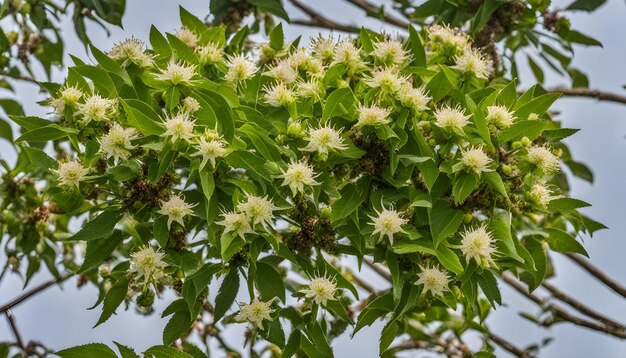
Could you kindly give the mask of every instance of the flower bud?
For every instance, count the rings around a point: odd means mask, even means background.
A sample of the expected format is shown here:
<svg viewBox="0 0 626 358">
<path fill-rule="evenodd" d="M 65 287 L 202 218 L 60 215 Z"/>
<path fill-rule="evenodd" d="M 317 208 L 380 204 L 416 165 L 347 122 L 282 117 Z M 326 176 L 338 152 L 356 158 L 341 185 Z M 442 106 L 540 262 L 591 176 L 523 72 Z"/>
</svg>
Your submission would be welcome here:
<svg viewBox="0 0 626 358">
<path fill-rule="evenodd" d="M 420 121 L 418 124 L 419 128 L 425 133 L 430 133 L 432 126 L 430 121 Z"/>
<path fill-rule="evenodd" d="M 305 131 L 304 131 L 301 123 L 293 121 L 290 121 L 289 125 L 288 123 L 287 133 L 289 136 L 297 138 L 301 138 L 305 137 Z"/>
<path fill-rule="evenodd" d="M 99 271 L 98 271 L 101 277 L 106 277 L 110 274 L 111 270 L 109 265 L 105 264 L 104 264 L 99 267 Z"/>
<path fill-rule="evenodd" d="M 510 176 L 512 173 L 512 167 L 509 165 L 505 164 L 501 166 L 502 170 L 502 173 L 507 176 Z"/>
<path fill-rule="evenodd" d="M 512 143 L 512 148 L 514 149 L 518 149 L 522 147 L 522 143 L 520 141 L 516 141 Z"/>
<path fill-rule="evenodd" d="M 532 143 L 530 139 L 528 137 L 524 136 L 521 140 L 520 143 L 521 141 L 522 146 L 527 147 Z"/>
<path fill-rule="evenodd" d="M 323 219 L 329 219 L 331 214 L 331 210 L 329 207 L 325 207 L 320 210 L 320 218 Z"/>
<path fill-rule="evenodd" d="M 431 147 L 435 147 L 437 144 L 436 140 L 433 138 L 432 138 L 428 140 L 428 145 Z"/>
<path fill-rule="evenodd" d="M 18 39 L 19 36 L 17 32 L 15 31 L 11 31 L 7 33 L 5 33 L 5 35 L 10 45 L 12 45 L 16 43 Z"/>
<path fill-rule="evenodd" d="M 529 113 L 528 120 L 537 120 L 539 119 L 539 115 L 535 113 L 531 113 L 530 115 Z"/>
<path fill-rule="evenodd" d="M 471 222 L 473 220 L 474 216 L 472 212 L 469 212 L 465 214 L 463 218 L 463 223 L 467 224 Z"/>
<path fill-rule="evenodd" d="M 137 297 L 137 306 L 145 308 L 149 308 L 153 305 L 155 296 L 154 292 L 151 290 L 147 290 L 141 294 Z"/>
</svg>

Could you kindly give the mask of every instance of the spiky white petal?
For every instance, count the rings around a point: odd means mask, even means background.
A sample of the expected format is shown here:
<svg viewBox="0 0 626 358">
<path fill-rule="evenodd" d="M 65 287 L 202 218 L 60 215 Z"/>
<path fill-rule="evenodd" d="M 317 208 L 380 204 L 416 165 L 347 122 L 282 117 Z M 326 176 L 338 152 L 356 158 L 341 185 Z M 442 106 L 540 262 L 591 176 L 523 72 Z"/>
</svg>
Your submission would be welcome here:
<svg viewBox="0 0 626 358">
<path fill-rule="evenodd" d="M 58 176 L 58 181 L 61 186 L 78 187 L 81 181 L 83 181 L 89 172 L 89 170 L 82 165 L 78 160 L 74 160 L 61 163 L 59 163 L 58 169 L 54 169 L 51 171 Z"/>
<path fill-rule="evenodd" d="M 228 233 L 233 232 L 238 236 L 245 240 L 245 234 L 250 234 L 255 233 L 250 224 L 250 219 L 245 213 L 241 213 L 233 211 L 231 212 L 224 212 L 222 215 L 224 220 L 215 223 L 219 225 L 224 226 L 224 233 Z"/>
<path fill-rule="evenodd" d="M 508 110 L 505 106 L 497 105 L 487 106 L 487 116 L 486 118 L 487 122 L 492 124 L 501 129 L 507 128 L 511 126 L 516 118 L 513 113 L 508 111 Z"/>
<path fill-rule="evenodd" d="M 134 128 L 124 128 L 117 123 L 114 123 L 109 130 L 109 132 L 100 138 L 100 151 L 104 154 L 105 158 L 113 157 L 116 161 L 121 160 L 127 160 L 130 155 L 130 151 L 134 148 L 131 141 L 137 138 L 138 134 Z"/>
<path fill-rule="evenodd" d="M 82 117 L 83 120 L 86 124 L 92 120 L 109 120 L 113 118 L 117 112 L 117 101 L 113 99 L 104 98 L 97 94 L 87 97 L 83 103 L 79 103 L 77 111 L 75 113 L 76 116 Z"/>
<path fill-rule="evenodd" d="M 311 47 L 313 55 L 314 56 L 319 59 L 329 62 L 332 60 L 335 52 L 336 44 L 335 40 L 331 36 L 327 37 L 323 37 L 320 33 L 312 42 Z"/>
<path fill-rule="evenodd" d="M 264 74 L 275 79 L 276 81 L 288 84 L 295 82 L 298 77 L 298 73 L 291 64 L 286 61 L 282 61 L 270 67 Z"/>
<path fill-rule="evenodd" d="M 238 55 L 236 56 L 228 56 L 226 63 L 228 70 L 225 76 L 226 81 L 233 83 L 237 83 L 248 79 L 254 76 L 258 69 L 258 68 L 253 62 L 248 59 L 243 55 Z"/>
<path fill-rule="evenodd" d="M 344 40 L 337 44 L 334 49 L 333 56 L 333 60 L 331 65 L 338 64 L 343 64 L 352 72 L 357 71 L 365 67 L 365 63 L 361 58 L 360 52 L 360 48 L 356 47 L 354 43 L 350 40 Z"/>
<path fill-rule="evenodd" d="M 404 106 L 414 110 L 414 111 L 419 112 L 423 111 L 428 109 L 428 104 L 432 98 L 427 95 L 427 91 L 424 85 L 415 89 L 409 82 L 403 84 L 397 94 L 399 100 Z"/>
<path fill-rule="evenodd" d="M 252 222 L 252 225 L 260 224 L 267 228 L 273 221 L 273 212 L 278 209 L 268 198 L 267 196 L 263 197 L 256 196 L 248 194 L 245 202 L 239 204 L 237 208 L 240 212 L 245 214 Z"/>
<path fill-rule="evenodd" d="M 301 81 L 297 82 L 296 86 L 297 90 L 297 96 L 303 98 L 311 98 L 315 102 L 319 102 L 324 97 L 325 91 L 323 86 L 319 79 L 312 78 L 307 81 Z"/>
<path fill-rule="evenodd" d="M 486 58 L 479 50 L 469 47 L 468 46 L 462 54 L 455 57 L 455 65 L 452 67 L 461 71 L 474 74 L 476 77 L 486 79 L 491 75 L 492 67 L 493 66 L 492 61 Z"/>
<path fill-rule="evenodd" d="M 166 81 L 170 82 L 175 85 L 181 84 L 185 84 L 190 83 L 192 78 L 196 75 L 196 66 L 191 64 L 186 64 L 173 61 L 170 61 L 165 69 L 161 69 L 160 73 L 156 74 L 155 78 L 161 81 Z"/>
<path fill-rule="evenodd" d="M 67 106 L 71 107 L 75 107 L 83 95 L 82 91 L 77 88 L 73 86 L 67 86 L 61 90 L 58 97 L 50 99 L 49 103 L 55 110 L 57 114 L 62 114 L 66 107 Z"/>
<path fill-rule="evenodd" d="M 164 124 L 166 129 L 165 134 L 166 136 L 170 136 L 173 143 L 180 139 L 187 141 L 190 141 L 194 136 L 193 130 L 194 130 L 195 121 L 190 117 L 188 113 L 184 112 L 180 112 L 175 116 L 167 118 Z"/>
<path fill-rule="evenodd" d="M 328 301 L 335 300 L 334 295 L 337 289 L 335 281 L 325 277 L 314 277 L 311 281 L 308 288 L 304 290 L 305 296 L 307 298 L 312 298 L 314 302 L 320 305 L 326 305 Z"/>
<path fill-rule="evenodd" d="M 551 150 L 546 146 L 530 146 L 528 150 L 527 158 L 529 162 L 535 165 L 547 174 L 559 171 L 559 158 L 551 152 Z"/>
<path fill-rule="evenodd" d="M 391 110 L 386 108 L 382 108 L 375 105 L 368 107 L 362 105 L 358 107 L 358 112 L 359 116 L 355 127 L 372 126 L 377 126 L 387 124 L 390 122 L 389 117 Z"/>
<path fill-rule="evenodd" d="M 400 91 L 404 85 L 408 83 L 407 77 L 399 75 L 395 68 L 378 68 L 372 73 L 371 77 L 364 78 L 364 82 L 370 87 L 375 88 L 379 88 L 384 93 L 390 95 L 394 95 Z"/>
<path fill-rule="evenodd" d="M 496 251 L 492 235 L 486 228 L 484 224 L 474 229 L 467 230 L 461 233 L 462 239 L 460 248 L 468 263 L 471 259 L 475 260 L 477 264 L 481 265 L 483 261 L 489 262 L 493 262 L 492 258 L 492 254 Z"/>
<path fill-rule="evenodd" d="M 489 168 L 490 163 L 491 165 L 492 160 L 484 151 L 481 147 L 473 147 L 462 151 L 461 163 L 467 168 L 473 171 L 478 174 L 485 172 L 489 172 L 494 170 Z"/>
<path fill-rule="evenodd" d="M 199 169 L 202 170 L 209 161 L 214 169 L 216 165 L 216 159 L 223 156 L 227 153 L 227 149 L 225 147 L 226 143 L 220 139 L 214 139 L 208 140 L 202 136 L 197 143 L 198 148 L 197 152 L 194 153 L 190 156 L 201 156 L 202 160 L 199 166 Z"/>
<path fill-rule="evenodd" d="M 370 219 L 372 219 L 372 224 L 374 228 L 372 235 L 378 234 L 380 239 L 387 235 L 388 239 L 393 242 L 393 236 L 399 233 L 403 233 L 402 225 L 408 224 L 408 219 L 402 217 L 396 210 L 392 209 L 383 208 L 382 212 L 376 211 L 377 216 L 369 216 Z"/>
<path fill-rule="evenodd" d="M 317 152 L 321 154 L 328 154 L 329 150 L 336 150 L 338 151 L 347 149 L 348 147 L 341 136 L 341 132 L 329 126 L 324 126 L 314 129 L 309 129 L 308 136 L 304 139 L 308 141 L 308 145 L 300 150 L 306 151 Z"/>
<path fill-rule="evenodd" d="M 529 198 L 541 207 L 544 208 L 549 204 L 551 200 L 555 199 L 555 196 L 551 195 L 554 193 L 547 187 L 546 187 L 544 183 L 537 183 L 533 184 L 529 193 Z"/>
<path fill-rule="evenodd" d="M 283 179 L 282 186 L 288 185 L 290 188 L 294 197 L 299 192 L 304 194 L 305 186 L 312 186 L 321 184 L 314 180 L 316 175 L 313 169 L 304 161 L 297 161 L 299 162 L 293 161 L 288 166 L 287 170 L 282 172 L 282 173 L 279 177 Z"/>
<path fill-rule="evenodd" d="M 264 98 L 267 103 L 272 106 L 275 107 L 287 106 L 295 102 L 296 98 L 296 95 L 294 91 L 284 83 L 279 83 L 272 86 L 265 86 L 264 89 L 265 93 Z"/>
<path fill-rule="evenodd" d="M 153 66 L 153 59 L 151 55 L 145 53 L 145 46 L 143 41 L 133 38 L 129 38 L 115 45 L 108 54 L 109 57 L 115 60 L 123 60 L 122 65 L 126 66 L 132 63 L 143 68 Z"/>
<path fill-rule="evenodd" d="M 188 46 L 194 49 L 197 47 L 199 41 L 198 37 L 193 31 L 186 27 L 182 27 L 176 34 L 176 37 Z"/>
<path fill-rule="evenodd" d="M 384 64 L 389 65 L 398 65 L 402 64 L 407 61 L 408 57 L 408 52 L 404 50 L 403 45 L 401 42 L 393 40 L 385 40 L 374 44 L 374 49 L 371 54 L 378 60 Z"/>
<path fill-rule="evenodd" d="M 428 266 L 420 266 L 421 271 L 418 275 L 418 279 L 416 282 L 417 285 L 422 285 L 423 289 L 422 294 L 430 293 L 431 295 L 436 296 L 443 296 L 446 291 L 449 291 L 448 285 L 450 280 L 448 274 L 444 271 L 435 266 L 430 267 Z"/>
<path fill-rule="evenodd" d="M 196 50 L 199 60 L 202 65 L 215 64 L 221 62 L 223 58 L 224 52 L 223 48 L 216 44 L 211 42 L 210 42 L 205 45 L 197 48 Z"/>
<path fill-rule="evenodd" d="M 430 46 L 436 51 L 442 51 L 445 56 L 453 56 L 459 53 L 463 52 L 463 50 L 469 46 L 469 39 L 467 35 L 456 29 L 449 27 L 451 26 L 432 25 L 427 30 L 430 41 Z"/>
<path fill-rule="evenodd" d="M 161 206 L 157 213 L 168 216 L 168 220 L 167 224 L 170 229 L 172 222 L 178 222 L 182 226 L 184 226 L 184 218 L 190 215 L 194 215 L 192 208 L 198 204 L 190 204 L 184 201 L 182 197 L 177 195 L 173 195 L 166 201 L 161 201 Z"/>
<path fill-rule="evenodd" d="M 244 303 L 240 303 L 240 311 L 235 317 L 236 321 L 243 322 L 247 321 L 253 323 L 253 325 L 260 329 L 264 329 L 262 324 L 264 320 L 271 320 L 271 314 L 276 310 L 271 308 L 272 301 L 262 301 L 257 298 L 253 298 L 255 299 L 249 304 Z"/>
<path fill-rule="evenodd" d="M 130 274 L 137 273 L 135 279 L 139 279 L 143 278 L 145 283 L 149 283 L 161 279 L 164 275 L 164 269 L 167 265 L 167 263 L 163 261 L 164 253 L 154 249 L 149 246 L 147 246 L 142 249 L 131 254 L 131 262 L 129 272 Z"/>
<path fill-rule="evenodd" d="M 435 124 L 442 128 L 452 128 L 461 129 L 469 123 L 468 119 L 472 116 L 470 115 L 465 115 L 463 109 L 459 106 L 452 108 L 446 105 L 439 109 L 434 113 L 436 120 Z"/>
</svg>

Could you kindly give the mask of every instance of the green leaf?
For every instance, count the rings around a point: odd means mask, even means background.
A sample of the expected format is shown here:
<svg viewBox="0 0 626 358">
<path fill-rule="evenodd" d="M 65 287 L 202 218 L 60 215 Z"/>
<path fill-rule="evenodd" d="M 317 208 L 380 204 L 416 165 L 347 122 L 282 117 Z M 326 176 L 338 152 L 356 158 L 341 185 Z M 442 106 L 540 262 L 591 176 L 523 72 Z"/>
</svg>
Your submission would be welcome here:
<svg viewBox="0 0 626 358">
<path fill-rule="evenodd" d="M 426 67 L 427 63 L 425 51 L 422 41 L 418 33 L 412 25 L 409 28 L 409 38 L 410 50 L 413 56 L 413 61 L 415 66 L 422 67 Z"/>
<path fill-rule="evenodd" d="M 100 239 L 111 234 L 119 221 L 125 213 L 117 211 L 104 211 L 95 218 L 87 223 L 74 235 L 67 239 L 67 241 L 88 241 Z"/>
<path fill-rule="evenodd" d="M 564 231 L 556 228 L 546 228 L 545 230 L 549 235 L 546 239 L 551 249 L 558 252 L 569 253 L 578 253 L 589 257 L 587 252 L 580 242 L 577 241 L 575 237 Z"/>
<path fill-rule="evenodd" d="M 56 167 L 58 163 L 46 153 L 42 150 L 36 147 L 23 146 L 22 148 L 26 153 L 31 163 L 37 167 L 46 170 L 48 170 Z"/>
<path fill-rule="evenodd" d="M 115 283 L 107 293 L 104 299 L 103 307 L 103 311 L 96 324 L 94 328 L 108 320 L 118 307 L 124 300 L 127 294 L 128 288 L 128 282 L 125 278 L 121 278 L 116 284 Z"/>
<path fill-rule="evenodd" d="M 162 345 L 159 345 L 148 348 L 143 354 L 147 357 L 154 358 L 193 358 L 192 356 L 184 352 L 179 350 L 172 347 Z"/>
<path fill-rule="evenodd" d="M 460 211 L 452 209 L 444 200 L 438 200 L 433 205 L 429 214 L 429 219 L 431 227 L 431 232 L 434 242 L 435 248 L 448 237 L 456 233 L 462 221 L 463 213 Z"/>
<path fill-rule="evenodd" d="M 521 139 L 523 137 L 528 137 L 531 141 L 538 137 L 546 126 L 546 124 L 544 121 L 534 120 L 523 120 L 515 123 L 509 127 L 501 131 L 498 137 L 499 137 L 500 142 L 505 142 L 517 140 Z"/>
<path fill-rule="evenodd" d="M 185 311 L 179 311 L 174 313 L 166 325 L 163 332 L 163 345 L 170 345 L 187 332 L 192 325 L 195 320 L 195 317 L 191 318 L 189 312 Z"/>
<path fill-rule="evenodd" d="M 104 260 L 108 258 L 118 245 L 125 239 L 126 235 L 124 235 L 122 231 L 115 231 L 112 235 L 100 239 L 89 241 L 86 249 L 85 258 L 80 268 L 77 273 L 82 273 L 101 264 Z"/>
<path fill-rule="evenodd" d="M 164 36 L 158 31 L 155 26 L 151 26 L 149 37 L 151 46 L 152 46 L 153 50 L 157 53 L 162 57 L 166 58 L 170 58 L 172 55 L 172 50 L 168 42 Z"/>
<path fill-rule="evenodd" d="M 566 36 L 564 36 L 565 39 L 573 43 L 577 43 L 582 45 L 591 46 L 596 46 L 603 47 L 601 42 L 589 36 L 575 30 L 569 30 Z"/>
<path fill-rule="evenodd" d="M 358 102 L 351 89 L 346 87 L 337 89 L 328 96 L 324 105 L 322 116 L 322 121 L 325 122 L 329 119 L 335 117 L 345 117 L 350 118 L 355 111 L 356 105 Z"/>
<path fill-rule="evenodd" d="M 503 196 L 509 201 L 508 196 L 505 185 L 500 175 L 496 172 L 488 172 L 486 173 L 482 173 L 483 178 L 488 185 L 498 193 Z"/>
<path fill-rule="evenodd" d="M 436 250 L 436 255 L 442 265 L 448 270 L 457 274 L 463 274 L 463 267 L 458 257 L 451 249 L 444 245 L 439 245 Z"/>
<path fill-rule="evenodd" d="M 547 207 L 548 212 L 552 213 L 565 212 L 573 210 L 584 207 L 592 206 L 590 204 L 581 200 L 572 198 L 558 198 L 550 201 Z"/>
<path fill-rule="evenodd" d="M 329 344 L 328 340 L 321 326 L 317 321 L 313 321 L 313 322 L 308 328 L 307 333 L 312 342 L 320 353 L 325 357 L 334 357 L 332 350 Z"/>
<path fill-rule="evenodd" d="M 4 138 L 11 143 L 13 142 L 13 134 L 12 129 L 9 123 L 8 123 L 3 119 L 0 118 L 0 137 Z"/>
<path fill-rule="evenodd" d="M 112 349 L 105 345 L 101 343 L 91 343 L 85 345 L 77 346 L 58 351 L 54 353 L 62 358 L 83 358 L 87 357 L 110 358 L 117 358 L 116 354 Z"/>
<path fill-rule="evenodd" d="M 523 263 L 524 261 L 517 252 L 515 243 L 511 233 L 511 213 L 503 210 L 497 210 L 492 216 L 491 227 L 494 237 L 498 245 L 499 250 L 506 253 L 512 258 Z"/>
<path fill-rule="evenodd" d="M 453 87 L 448 78 L 443 70 L 432 77 L 430 81 L 428 82 L 427 87 L 429 94 L 434 102 L 438 102 L 443 98 L 451 91 Z"/>
<path fill-rule="evenodd" d="M 455 202 L 457 204 L 463 203 L 467 197 L 471 194 L 478 185 L 478 180 L 477 176 L 472 173 L 459 172 L 455 178 L 453 185 L 452 191 Z"/>
<path fill-rule="evenodd" d="M 495 306 L 495 302 L 501 306 L 502 302 L 500 291 L 496 280 L 493 274 L 489 271 L 485 271 L 480 275 L 475 275 L 476 279 L 483 292 L 491 304 Z"/>
<path fill-rule="evenodd" d="M 395 339 L 399 329 L 398 324 L 394 320 L 390 320 L 385 326 L 382 331 L 379 343 L 379 356 L 382 356 L 383 354 Z"/>
<path fill-rule="evenodd" d="M 262 10 L 266 11 L 285 20 L 286 21 L 290 21 L 289 17 L 282 4 L 280 0 L 247 0 L 252 4 L 258 7 Z"/>
<path fill-rule="evenodd" d="M 114 341 L 114 342 L 118 348 L 119 352 L 120 352 L 121 358 L 139 358 L 139 357 L 134 351 L 134 350 L 117 342 Z"/>
<path fill-rule="evenodd" d="M 29 131 L 25 133 L 15 140 L 16 143 L 24 141 L 31 142 L 45 142 L 62 139 L 67 137 L 71 133 L 78 133 L 75 129 L 63 127 L 57 125 L 51 124 L 49 126 L 34 129 Z"/>
<path fill-rule="evenodd" d="M 539 96 L 524 104 L 519 108 L 515 112 L 516 117 L 521 121 L 526 120 L 531 113 L 534 113 L 540 116 L 542 116 L 561 95 L 557 93 L 550 93 Z"/>
<path fill-rule="evenodd" d="M 300 330 L 294 329 L 291 334 L 282 352 L 281 358 L 289 358 L 295 355 L 300 347 L 300 344 L 302 336 Z"/>
<path fill-rule="evenodd" d="M 369 193 L 371 178 L 365 177 L 354 183 L 348 183 L 341 191 L 341 197 L 333 203 L 331 207 L 332 209 L 330 217 L 332 223 L 335 223 L 353 213 L 366 199 Z"/>
<path fill-rule="evenodd" d="M 245 169 L 251 176 L 257 176 L 269 182 L 273 182 L 270 172 L 266 169 L 265 165 L 266 161 L 260 157 L 250 152 L 246 151 L 234 151 L 229 154 L 225 157 L 227 161 L 232 167 L 237 168 Z"/>
<path fill-rule="evenodd" d="M 568 6 L 567 5 L 566 10 L 579 10 L 589 12 L 591 12 L 595 10 L 606 2 L 606 0 L 576 0 Z"/>
<path fill-rule="evenodd" d="M 139 100 L 131 99 L 123 100 L 121 102 L 127 114 L 128 121 L 144 135 L 160 135 L 165 132 L 165 128 L 161 126 L 161 121 L 159 115 L 154 110 L 154 109 L 147 104 Z"/>
<path fill-rule="evenodd" d="M 168 220 L 168 216 L 161 216 L 154 220 L 153 230 L 153 234 L 155 239 L 158 243 L 161 248 L 166 248 L 167 244 L 169 240 L 169 230 L 167 224 Z"/>
<path fill-rule="evenodd" d="M 275 50 L 278 51 L 282 50 L 282 49 L 284 45 L 284 35 L 282 25 L 282 23 L 280 23 L 270 32 L 269 36 L 270 40 L 270 47 Z"/>
<path fill-rule="evenodd" d="M 274 298 L 279 298 L 284 303 L 286 299 L 285 288 L 283 278 L 273 266 L 262 261 L 258 261 L 257 266 L 255 281 L 262 300 L 268 301 Z"/>
<path fill-rule="evenodd" d="M 225 277 L 220 287 L 219 291 L 215 300 L 215 307 L 213 317 L 214 315 L 213 321 L 216 323 L 221 319 L 232 305 L 235 300 L 237 294 L 239 290 L 239 275 L 237 269 L 233 267 Z"/>
<path fill-rule="evenodd" d="M 528 58 L 528 62 L 531 69 L 536 79 L 539 83 L 543 84 L 545 79 L 543 70 L 541 68 L 533 59 L 530 55 L 526 58 Z"/>
</svg>

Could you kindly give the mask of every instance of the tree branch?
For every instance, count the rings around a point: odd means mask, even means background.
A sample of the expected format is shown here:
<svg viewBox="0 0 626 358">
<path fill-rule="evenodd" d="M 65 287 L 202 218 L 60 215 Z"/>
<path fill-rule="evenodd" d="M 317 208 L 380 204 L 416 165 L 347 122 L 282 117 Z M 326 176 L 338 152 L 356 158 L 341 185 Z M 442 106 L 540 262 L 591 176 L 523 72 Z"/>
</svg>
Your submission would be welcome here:
<svg viewBox="0 0 626 358">
<path fill-rule="evenodd" d="M 8 309 L 4 311 L 4 312 L 7 319 L 10 327 L 16 339 L 17 344 L 19 348 L 23 351 L 27 350 L 24 344 L 18 329 L 17 328 L 15 321 L 15 319 L 12 313 L 9 309 Z"/>
<path fill-rule="evenodd" d="M 619 103 L 626 104 L 626 96 L 621 95 L 613 93 L 601 91 L 596 89 L 582 88 L 573 88 L 558 87 L 545 90 L 549 93 L 559 93 L 569 97 L 581 97 L 594 98 L 601 101 L 607 101 Z"/>
<path fill-rule="evenodd" d="M 625 298 L 626 298 L 626 288 L 605 274 L 597 268 L 587 261 L 580 256 L 575 254 L 568 253 L 564 255 L 573 261 L 588 272 L 590 274 L 595 277 L 618 294 Z"/>
<path fill-rule="evenodd" d="M 519 348 L 503 338 L 489 331 L 488 336 L 491 341 L 510 353 L 518 357 L 523 358 L 528 358 L 533 357 L 529 351 Z"/>
<path fill-rule="evenodd" d="M 348 25 L 341 24 L 327 18 L 323 16 L 319 13 L 311 8 L 305 5 L 298 0 L 289 0 L 292 4 L 305 13 L 310 17 L 310 20 L 293 20 L 292 23 L 298 25 L 314 27 L 319 27 L 326 28 L 332 30 L 347 32 L 352 33 L 356 33 L 360 32 L 360 28 Z"/>
<path fill-rule="evenodd" d="M 392 15 L 389 15 L 383 11 L 382 12 L 380 7 L 365 0 L 344 0 L 357 7 L 358 7 L 366 12 L 368 16 L 376 18 L 386 23 L 397 27 L 406 30 L 410 25 L 410 23 L 402 19 L 400 19 Z"/>
<path fill-rule="evenodd" d="M 546 281 L 542 282 L 542 286 L 550 292 L 554 297 L 567 304 L 581 313 L 588 316 L 616 329 L 624 331 L 626 327 L 622 324 L 594 310 L 587 306 L 560 290 L 555 286 Z"/>
<path fill-rule="evenodd" d="M 34 295 L 42 291 L 51 286 L 55 285 L 64 281 L 73 275 L 73 273 L 66 273 L 62 275 L 57 279 L 54 279 L 46 282 L 26 292 L 4 305 L 0 307 L 0 312 L 5 312 L 7 311 L 28 299 Z"/>
<path fill-rule="evenodd" d="M 546 311 L 552 312 L 556 317 L 568 322 L 597 331 L 605 333 L 621 339 L 626 339 L 626 333 L 622 331 L 617 330 L 611 326 L 602 325 L 595 322 L 590 321 L 575 316 L 555 304 L 547 304 L 538 296 L 528 292 L 528 289 L 519 281 L 510 274 L 505 272 L 502 276 L 503 281 L 512 287 L 517 291 Z M 544 326 L 549 326 L 549 324 L 541 324 Z"/>
</svg>

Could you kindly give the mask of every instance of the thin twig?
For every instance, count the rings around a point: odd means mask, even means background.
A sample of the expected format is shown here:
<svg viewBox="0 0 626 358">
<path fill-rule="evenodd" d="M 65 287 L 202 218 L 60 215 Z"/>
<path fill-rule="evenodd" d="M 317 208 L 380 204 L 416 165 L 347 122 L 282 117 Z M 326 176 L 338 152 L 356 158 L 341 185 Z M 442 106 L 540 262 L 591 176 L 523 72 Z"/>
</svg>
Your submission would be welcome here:
<svg viewBox="0 0 626 358">
<path fill-rule="evenodd" d="M 349 271 L 355 283 L 362 288 L 367 291 L 371 294 L 376 294 L 377 290 L 372 286 L 368 283 L 366 282 L 359 276 L 354 272 L 351 270 Z"/>
<path fill-rule="evenodd" d="M 341 24 L 327 18 L 323 16 L 319 13 L 310 7 L 305 5 L 298 0 L 289 0 L 292 4 L 305 13 L 310 17 L 310 20 L 293 20 L 292 23 L 298 25 L 327 28 L 327 29 L 346 32 L 354 33 L 358 33 L 360 30 L 360 28 L 348 25 Z"/>
<path fill-rule="evenodd" d="M 540 307 L 546 311 L 552 312 L 556 317 L 568 322 L 597 331 L 605 333 L 621 339 L 626 339 L 626 333 L 616 329 L 611 326 L 604 325 L 574 316 L 562 308 L 554 304 L 546 304 L 543 299 L 534 294 L 529 293 L 527 287 L 526 287 L 509 273 L 505 273 L 501 276 L 503 281 L 512 287 L 517 291 L 530 300 L 536 303 Z M 547 326 L 545 323 L 541 325 Z"/>
<path fill-rule="evenodd" d="M 366 259 L 364 259 L 364 261 L 368 267 L 369 267 L 379 275 L 384 278 L 388 280 L 391 280 L 391 276 L 389 272 L 387 271 L 382 267 Z"/>
<path fill-rule="evenodd" d="M 9 266 L 9 261 L 7 258 L 7 261 L 4 266 L 1 272 L 0 273 L 0 282 L 1 282 L 5 275 L 8 270 Z"/>
<path fill-rule="evenodd" d="M 380 7 L 365 0 L 345 0 L 348 2 L 360 8 L 366 12 L 370 16 L 378 19 L 384 22 L 397 27 L 401 28 L 405 30 L 409 27 L 410 23 L 402 19 L 400 19 L 383 11 L 382 12 Z"/>
<path fill-rule="evenodd" d="M 519 348 L 511 343 L 505 339 L 489 331 L 488 336 L 491 341 L 510 353 L 518 357 L 523 358 L 528 358 L 532 357 L 531 353 L 526 350 Z"/>
<path fill-rule="evenodd" d="M 15 319 L 10 309 L 8 309 L 4 311 L 10 327 L 16 339 L 16 341 L 19 347 L 22 351 L 23 351 L 27 350 L 23 342 L 21 335 L 18 330 L 15 321 Z"/>
<path fill-rule="evenodd" d="M 546 91 L 550 93 L 560 93 L 565 96 L 574 97 L 581 97 L 594 98 L 598 100 L 615 102 L 618 103 L 626 104 L 626 96 L 594 89 L 586 88 L 572 88 L 558 87 L 556 88 L 547 89 Z"/>
<path fill-rule="evenodd" d="M 54 279 L 46 282 L 26 292 L 4 305 L 0 307 L 0 312 L 5 312 L 10 309 L 14 307 L 28 299 L 34 295 L 42 291 L 51 286 L 55 285 L 64 281 L 73 275 L 73 273 L 66 273 L 62 275 L 57 279 Z"/>
<path fill-rule="evenodd" d="M 542 282 L 542 286 L 548 290 L 554 297 L 567 304 L 581 313 L 608 325 L 620 330 L 624 331 L 626 327 L 622 324 L 594 310 L 587 306 L 560 290 L 555 286 L 546 281 Z"/>
<path fill-rule="evenodd" d="M 573 261 L 584 269 L 590 274 L 595 277 L 621 296 L 626 298 L 626 288 L 605 274 L 597 268 L 587 261 L 580 256 L 575 254 L 567 253 L 569 254 L 564 255 Z"/>
</svg>

